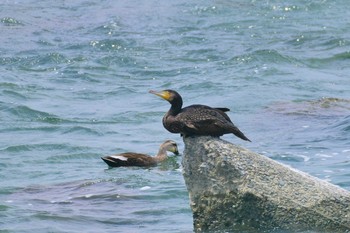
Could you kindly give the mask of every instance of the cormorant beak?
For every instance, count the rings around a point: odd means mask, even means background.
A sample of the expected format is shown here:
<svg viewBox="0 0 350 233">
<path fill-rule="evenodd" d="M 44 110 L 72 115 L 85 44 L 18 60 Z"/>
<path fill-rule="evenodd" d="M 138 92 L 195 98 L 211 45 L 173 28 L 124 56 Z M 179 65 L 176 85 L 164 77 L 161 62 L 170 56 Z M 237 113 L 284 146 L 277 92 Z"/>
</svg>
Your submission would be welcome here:
<svg viewBox="0 0 350 233">
<path fill-rule="evenodd" d="M 162 91 L 158 92 L 153 90 L 150 90 L 149 93 L 156 95 L 168 101 L 170 101 L 171 97 L 171 93 L 167 91 Z"/>
</svg>

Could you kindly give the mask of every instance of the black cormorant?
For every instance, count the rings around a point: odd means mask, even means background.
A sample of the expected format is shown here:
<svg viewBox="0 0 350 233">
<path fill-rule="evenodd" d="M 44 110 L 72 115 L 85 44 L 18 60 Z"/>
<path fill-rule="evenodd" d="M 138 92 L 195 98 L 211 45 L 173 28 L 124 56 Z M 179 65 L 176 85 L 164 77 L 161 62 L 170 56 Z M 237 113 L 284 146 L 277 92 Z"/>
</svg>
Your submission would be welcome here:
<svg viewBox="0 0 350 233">
<path fill-rule="evenodd" d="M 225 112 L 230 110 L 227 108 L 214 108 L 204 105 L 193 105 L 183 108 L 182 107 L 183 103 L 182 98 L 175 90 L 165 90 L 158 92 L 150 90 L 150 93 L 157 95 L 168 101 L 171 105 L 171 107 L 167 113 L 163 116 L 163 125 L 170 133 L 179 133 L 184 136 L 201 135 L 207 135 L 217 137 L 227 134 L 232 133 L 243 140 L 250 141 L 232 122 Z"/>
</svg>

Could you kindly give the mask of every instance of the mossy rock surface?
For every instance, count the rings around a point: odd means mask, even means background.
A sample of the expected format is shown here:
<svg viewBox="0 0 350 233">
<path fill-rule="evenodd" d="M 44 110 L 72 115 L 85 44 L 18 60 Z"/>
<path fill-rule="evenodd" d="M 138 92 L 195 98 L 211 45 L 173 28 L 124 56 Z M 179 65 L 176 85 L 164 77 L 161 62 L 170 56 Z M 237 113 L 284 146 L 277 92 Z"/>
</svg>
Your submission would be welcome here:
<svg viewBox="0 0 350 233">
<path fill-rule="evenodd" d="M 194 220 L 194 228 L 196 232 L 350 232 L 350 192 L 341 188 L 272 160 L 266 157 L 220 139 L 211 137 L 184 137 L 185 149 L 183 160 L 183 173 L 190 197 Z"/>
</svg>

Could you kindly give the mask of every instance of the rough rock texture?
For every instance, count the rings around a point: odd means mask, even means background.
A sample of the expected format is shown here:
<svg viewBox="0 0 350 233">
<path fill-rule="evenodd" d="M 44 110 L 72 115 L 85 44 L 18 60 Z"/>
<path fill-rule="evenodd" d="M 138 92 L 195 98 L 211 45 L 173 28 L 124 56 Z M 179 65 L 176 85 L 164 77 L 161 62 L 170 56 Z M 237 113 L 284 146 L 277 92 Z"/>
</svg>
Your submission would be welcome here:
<svg viewBox="0 0 350 233">
<path fill-rule="evenodd" d="M 283 165 L 264 156 L 260 155 L 217 138 L 209 137 L 184 137 L 185 149 L 183 159 L 183 173 L 190 198 L 194 221 L 195 232 L 311 232 L 350 232 L 350 192 L 339 187 Z"/>
</svg>

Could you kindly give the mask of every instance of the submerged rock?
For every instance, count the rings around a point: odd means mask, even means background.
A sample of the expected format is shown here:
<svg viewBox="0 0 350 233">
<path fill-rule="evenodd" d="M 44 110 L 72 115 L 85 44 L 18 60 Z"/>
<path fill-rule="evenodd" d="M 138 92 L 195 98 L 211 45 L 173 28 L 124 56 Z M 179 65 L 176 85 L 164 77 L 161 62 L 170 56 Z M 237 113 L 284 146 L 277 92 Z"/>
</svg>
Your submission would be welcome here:
<svg viewBox="0 0 350 233">
<path fill-rule="evenodd" d="M 348 116 L 350 108 L 350 99 L 330 98 L 323 98 L 315 100 L 308 100 L 293 102 L 276 102 L 267 107 L 267 113 L 275 113 L 287 115 L 292 116 Z"/>
<path fill-rule="evenodd" d="M 279 232 L 284 229 L 290 232 L 312 231 L 323 232 L 350 232 L 350 192 L 304 173 L 290 168 L 268 158 L 232 144 L 218 138 L 208 137 L 184 137 L 185 149 L 182 162 L 184 179 L 189 193 L 193 215 L 195 232 Z"/>
</svg>

